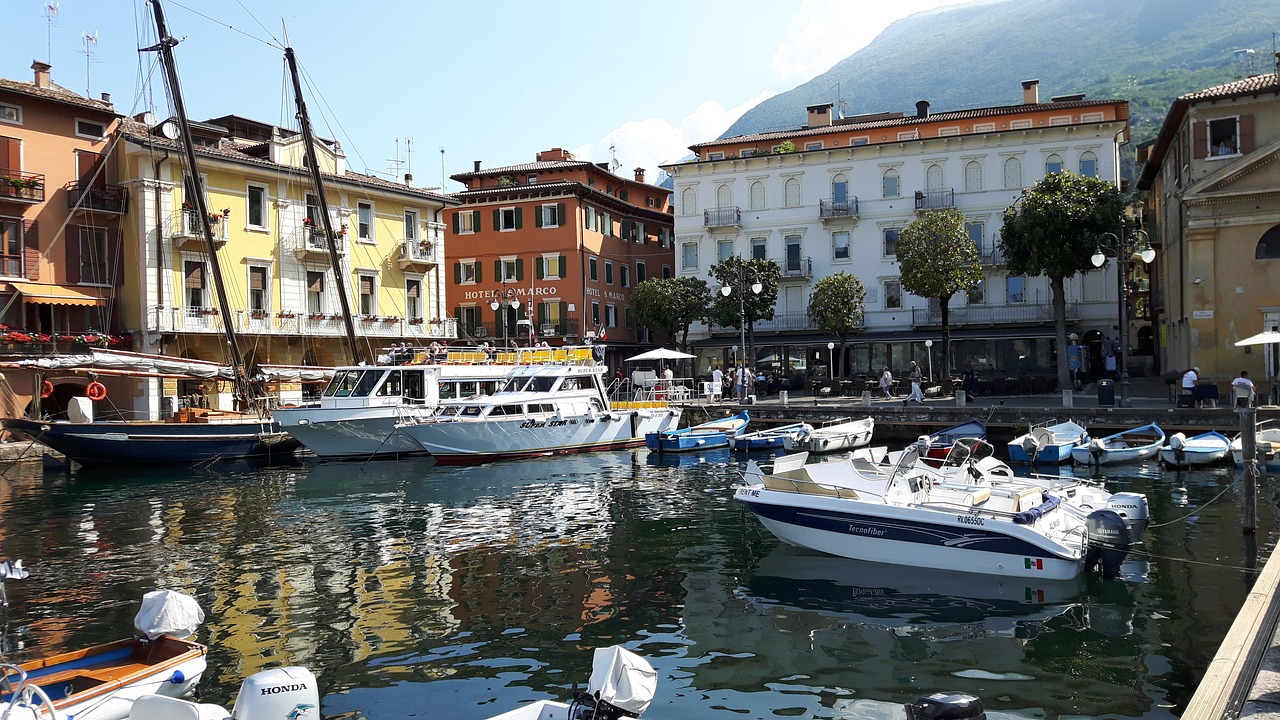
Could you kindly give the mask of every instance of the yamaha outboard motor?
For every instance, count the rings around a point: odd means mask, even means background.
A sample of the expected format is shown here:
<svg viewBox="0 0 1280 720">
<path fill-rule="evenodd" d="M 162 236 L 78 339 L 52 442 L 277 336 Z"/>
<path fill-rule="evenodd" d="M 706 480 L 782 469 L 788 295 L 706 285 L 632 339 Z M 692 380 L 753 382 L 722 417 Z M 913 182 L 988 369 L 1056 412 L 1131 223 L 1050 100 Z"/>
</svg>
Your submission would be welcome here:
<svg viewBox="0 0 1280 720">
<path fill-rule="evenodd" d="M 1104 578 L 1117 577 L 1122 563 L 1127 556 L 1133 542 L 1127 522 L 1114 510 L 1103 509 L 1094 511 L 1086 517 L 1086 526 L 1088 537 L 1088 543 L 1085 560 L 1087 568 L 1100 570 Z"/>
<path fill-rule="evenodd" d="M 921 697 L 906 706 L 909 720 L 987 720 L 981 699 L 973 694 L 954 692 L 940 692 Z"/>
</svg>

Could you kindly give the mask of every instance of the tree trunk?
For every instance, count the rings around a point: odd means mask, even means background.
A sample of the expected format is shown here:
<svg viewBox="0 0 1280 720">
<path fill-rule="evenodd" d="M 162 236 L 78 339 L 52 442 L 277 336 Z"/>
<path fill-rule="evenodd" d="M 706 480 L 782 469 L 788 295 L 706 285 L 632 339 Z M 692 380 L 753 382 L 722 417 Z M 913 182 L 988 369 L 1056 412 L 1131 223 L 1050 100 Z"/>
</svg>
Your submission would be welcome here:
<svg viewBox="0 0 1280 720">
<path fill-rule="evenodd" d="M 1050 277 L 1051 299 L 1055 323 L 1058 387 L 1062 389 L 1073 388 L 1071 381 L 1067 348 L 1067 338 L 1065 304 L 1064 287 L 1064 279 L 1060 277 Z"/>
<path fill-rule="evenodd" d="M 950 360 L 951 344 L 949 322 L 949 302 L 952 296 L 939 298 L 943 333 L 942 344 L 942 392 L 949 395 L 953 390 L 950 372 Z"/>
<path fill-rule="evenodd" d="M 846 364 L 846 360 L 847 338 L 841 334 L 839 347 L 841 360 L 839 364 L 841 372 L 840 375 L 841 378 L 848 378 L 850 374 L 849 369 Z"/>
</svg>

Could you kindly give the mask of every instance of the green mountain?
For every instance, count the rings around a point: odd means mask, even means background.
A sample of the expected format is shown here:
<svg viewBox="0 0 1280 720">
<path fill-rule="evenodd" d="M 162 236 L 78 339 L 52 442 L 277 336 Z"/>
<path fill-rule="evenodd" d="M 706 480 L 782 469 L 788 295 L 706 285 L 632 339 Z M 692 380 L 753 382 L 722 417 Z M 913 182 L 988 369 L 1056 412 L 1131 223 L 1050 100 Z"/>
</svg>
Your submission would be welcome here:
<svg viewBox="0 0 1280 720">
<path fill-rule="evenodd" d="M 914 115 L 916 100 L 928 100 L 933 112 L 1021 103 L 1021 80 L 1039 79 L 1041 99 L 1082 92 L 1090 98 L 1129 99 L 1135 142 L 1154 138 L 1174 97 L 1252 74 L 1275 71 L 1273 30 L 1280 29 L 1280 5 L 1274 0 L 982 0 L 919 14 L 894 22 L 872 43 L 814 79 L 759 104 L 743 115 L 722 137 L 797 127 L 805 123 L 807 105 L 832 101 L 846 115 L 894 110 Z"/>
</svg>

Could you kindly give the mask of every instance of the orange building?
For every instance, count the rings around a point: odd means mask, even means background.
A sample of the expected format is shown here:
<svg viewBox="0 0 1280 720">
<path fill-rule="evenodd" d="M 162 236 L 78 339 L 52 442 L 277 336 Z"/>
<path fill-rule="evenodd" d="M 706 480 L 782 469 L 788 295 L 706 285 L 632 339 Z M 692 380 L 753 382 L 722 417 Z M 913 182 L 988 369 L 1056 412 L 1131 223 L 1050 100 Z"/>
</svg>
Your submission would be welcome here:
<svg viewBox="0 0 1280 720">
<path fill-rule="evenodd" d="M 6 354 L 45 354 L 60 343 L 118 331 L 119 318 L 113 299 L 122 279 L 122 220 L 129 201 L 127 189 L 115 183 L 118 162 L 112 158 L 116 125 L 120 119 L 105 92 L 101 99 L 88 99 L 52 82 L 48 63 L 35 61 L 33 82 L 0 79 L 0 322 L 6 326 Z"/>
<path fill-rule="evenodd" d="M 639 345 L 651 342 L 647 332 L 632 321 L 629 300 L 631 289 L 644 279 L 673 277 L 673 222 L 669 189 L 644 183 L 644 169 L 637 169 L 633 180 L 614 175 L 606 165 L 575 160 L 569 152 L 558 148 L 538 153 L 536 162 L 482 170 L 478 161 L 474 171 L 451 176 L 468 188 L 454 196 L 464 204 L 446 211 L 446 230 L 454 237 L 446 244 L 449 269 L 448 305 L 458 321 L 459 337 L 477 342 L 575 344 L 604 337 L 618 356 Z"/>
</svg>

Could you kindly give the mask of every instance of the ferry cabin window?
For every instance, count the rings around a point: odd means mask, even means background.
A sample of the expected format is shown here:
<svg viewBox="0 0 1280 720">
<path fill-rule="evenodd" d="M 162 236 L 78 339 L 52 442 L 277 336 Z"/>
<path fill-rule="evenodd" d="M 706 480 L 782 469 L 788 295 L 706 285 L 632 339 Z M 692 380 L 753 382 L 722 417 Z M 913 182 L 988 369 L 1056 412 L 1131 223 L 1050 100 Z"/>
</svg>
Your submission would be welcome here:
<svg viewBox="0 0 1280 720">
<path fill-rule="evenodd" d="M 362 376 L 369 373 L 365 371 L 355 370 L 350 370 L 346 371 L 338 371 L 324 392 L 324 395 L 328 397 L 345 397 L 350 396 L 358 384 Z M 376 376 L 379 372 L 373 372 L 372 374 Z"/>
<path fill-rule="evenodd" d="M 425 401 L 426 397 L 425 390 L 425 381 L 423 371 L 403 371 L 403 397 L 407 400 L 415 401 L 420 403 Z"/>
<path fill-rule="evenodd" d="M 532 389 L 538 392 L 550 392 L 556 382 L 556 378 L 546 377 L 534 377 L 532 380 Z"/>
<path fill-rule="evenodd" d="M 527 406 L 529 414 L 536 413 L 551 414 L 555 413 L 555 407 L 550 404 L 531 404 Z"/>
<path fill-rule="evenodd" d="M 387 373 L 386 378 L 378 388 L 376 395 L 380 397 L 398 396 L 402 396 L 402 372 L 397 370 Z"/>
<path fill-rule="evenodd" d="M 480 406 L 468 406 L 463 408 L 458 414 L 461 417 L 478 417 L 481 413 L 484 407 Z"/>
</svg>

